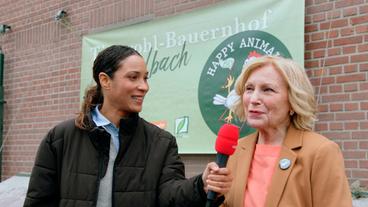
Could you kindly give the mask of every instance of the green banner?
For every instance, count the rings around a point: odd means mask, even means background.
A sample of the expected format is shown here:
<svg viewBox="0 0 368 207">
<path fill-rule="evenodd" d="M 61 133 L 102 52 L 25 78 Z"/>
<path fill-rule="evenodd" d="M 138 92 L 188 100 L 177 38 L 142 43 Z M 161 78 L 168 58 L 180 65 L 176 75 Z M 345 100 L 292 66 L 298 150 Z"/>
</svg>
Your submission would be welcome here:
<svg viewBox="0 0 368 207">
<path fill-rule="evenodd" d="M 249 133 L 253 130 L 237 120 L 229 108 L 238 97 L 234 92 L 234 82 L 245 64 L 251 59 L 264 55 L 279 55 L 291 58 L 304 65 L 304 1 L 300 0 L 243 0 L 223 3 L 214 6 L 175 16 L 136 24 L 109 31 L 96 34 L 87 35 L 83 37 L 81 82 L 81 99 L 86 87 L 92 84 L 92 67 L 93 61 L 99 51 L 111 45 L 116 44 L 128 45 L 136 49 L 144 56 L 149 72 L 149 80 L 150 90 L 146 96 L 141 116 L 147 120 L 168 131 L 176 136 L 180 153 L 215 153 L 214 146 L 217 132 L 221 125 L 228 121 L 241 127 L 241 137 Z"/>
</svg>

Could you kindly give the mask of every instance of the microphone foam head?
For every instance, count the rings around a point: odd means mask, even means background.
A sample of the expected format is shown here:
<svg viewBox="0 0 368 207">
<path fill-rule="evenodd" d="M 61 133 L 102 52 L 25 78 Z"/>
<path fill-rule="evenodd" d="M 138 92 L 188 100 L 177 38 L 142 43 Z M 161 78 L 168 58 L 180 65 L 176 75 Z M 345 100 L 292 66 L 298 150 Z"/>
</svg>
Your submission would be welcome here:
<svg viewBox="0 0 368 207">
<path fill-rule="evenodd" d="M 239 127 L 236 126 L 231 124 L 224 124 L 219 130 L 218 135 L 216 141 L 215 148 L 217 152 L 226 155 L 232 155 L 234 152 L 237 145 L 238 140 L 239 136 Z"/>
</svg>

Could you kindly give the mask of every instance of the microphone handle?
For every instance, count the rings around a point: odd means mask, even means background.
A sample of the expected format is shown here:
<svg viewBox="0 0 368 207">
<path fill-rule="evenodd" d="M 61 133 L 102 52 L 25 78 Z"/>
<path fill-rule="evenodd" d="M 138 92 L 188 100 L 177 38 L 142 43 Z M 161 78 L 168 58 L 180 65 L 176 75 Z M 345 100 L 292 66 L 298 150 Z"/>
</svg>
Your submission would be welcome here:
<svg viewBox="0 0 368 207">
<path fill-rule="evenodd" d="M 217 153 L 216 157 L 216 161 L 217 165 L 221 168 L 226 167 L 226 166 L 228 159 L 229 156 L 221 153 Z"/>
<path fill-rule="evenodd" d="M 216 158 L 216 164 L 221 168 L 225 167 L 227 163 L 228 159 L 229 156 L 221 153 L 217 153 Z M 212 205 L 213 201 L 216 197 L 217 193 L 213 191 L 209 190 L 207 194 L 207 198 L 206 207 L 210 207 Z"/>
</svg>

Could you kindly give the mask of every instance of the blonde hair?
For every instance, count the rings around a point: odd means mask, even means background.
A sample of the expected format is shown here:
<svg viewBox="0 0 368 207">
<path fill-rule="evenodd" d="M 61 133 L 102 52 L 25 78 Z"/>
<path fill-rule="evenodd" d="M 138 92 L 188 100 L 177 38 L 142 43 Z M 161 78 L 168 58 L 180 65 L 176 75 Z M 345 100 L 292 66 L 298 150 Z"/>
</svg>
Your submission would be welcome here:
<svg viewBox="0 0 368 207">
<path fill-rule="evenodd" d="M 235 86 L 236 92 L 241 98 L 245 91 L 245 84 L 251 74 L 257 69 L 267 65 L 271 65 L 282 75 L 288 86 L 288 97 L 291 108 L 295 113 L 290 116 L 291 122 L 297 129 L 311 130 L 316 119 L 317 107 L 313 87 L 303 67 L 300 66 L 295 62 L 291 60 L 276 56 L 264 56 L 255 59 L 246 65 L 237 80 Z M 240 120 L 245 121 L 246 113 L 244 109 L 242 97 L 233 107 L 234 113 L 238 116 Z"/>
</svg>

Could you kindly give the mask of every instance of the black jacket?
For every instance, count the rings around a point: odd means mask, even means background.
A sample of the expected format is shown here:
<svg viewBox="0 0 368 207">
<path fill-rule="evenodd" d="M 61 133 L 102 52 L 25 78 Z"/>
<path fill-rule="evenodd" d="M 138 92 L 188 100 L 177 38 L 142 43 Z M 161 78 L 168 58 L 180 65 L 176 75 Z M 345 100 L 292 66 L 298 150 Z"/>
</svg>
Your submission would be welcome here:
<svg viewBox="0 0 368 207">
<path fill-rule="evenodd" d="M 115 162 L 113 171 L 112 202 L 112 207 L 131 206 L 135 207 L 196 206 L 204 206 L 205 196 L 203 189 L 203 183 L 200 175 L 187 180 L 184 175 L 184 166 L 178 154 L 177 145 L 174 137 L 169 133 L 145 121 L 137 115 L 130 118 L 121 120 L 119 133 L 120 147 Z M 105 175 L 109 158 L 110 136 L 102 127 L 96 127 L 92 120 L 90 130 L 81 130 L 75 126 L 74 120 L 69 120 L 58 125 L 51 130 L 43 140 L 40 145 L 30 179 L 28 190 L 24 207 L 51 207 L 55 206 L 66 207 L 95 207 L 98 196 L 99 181 Z"/>
</svg>

